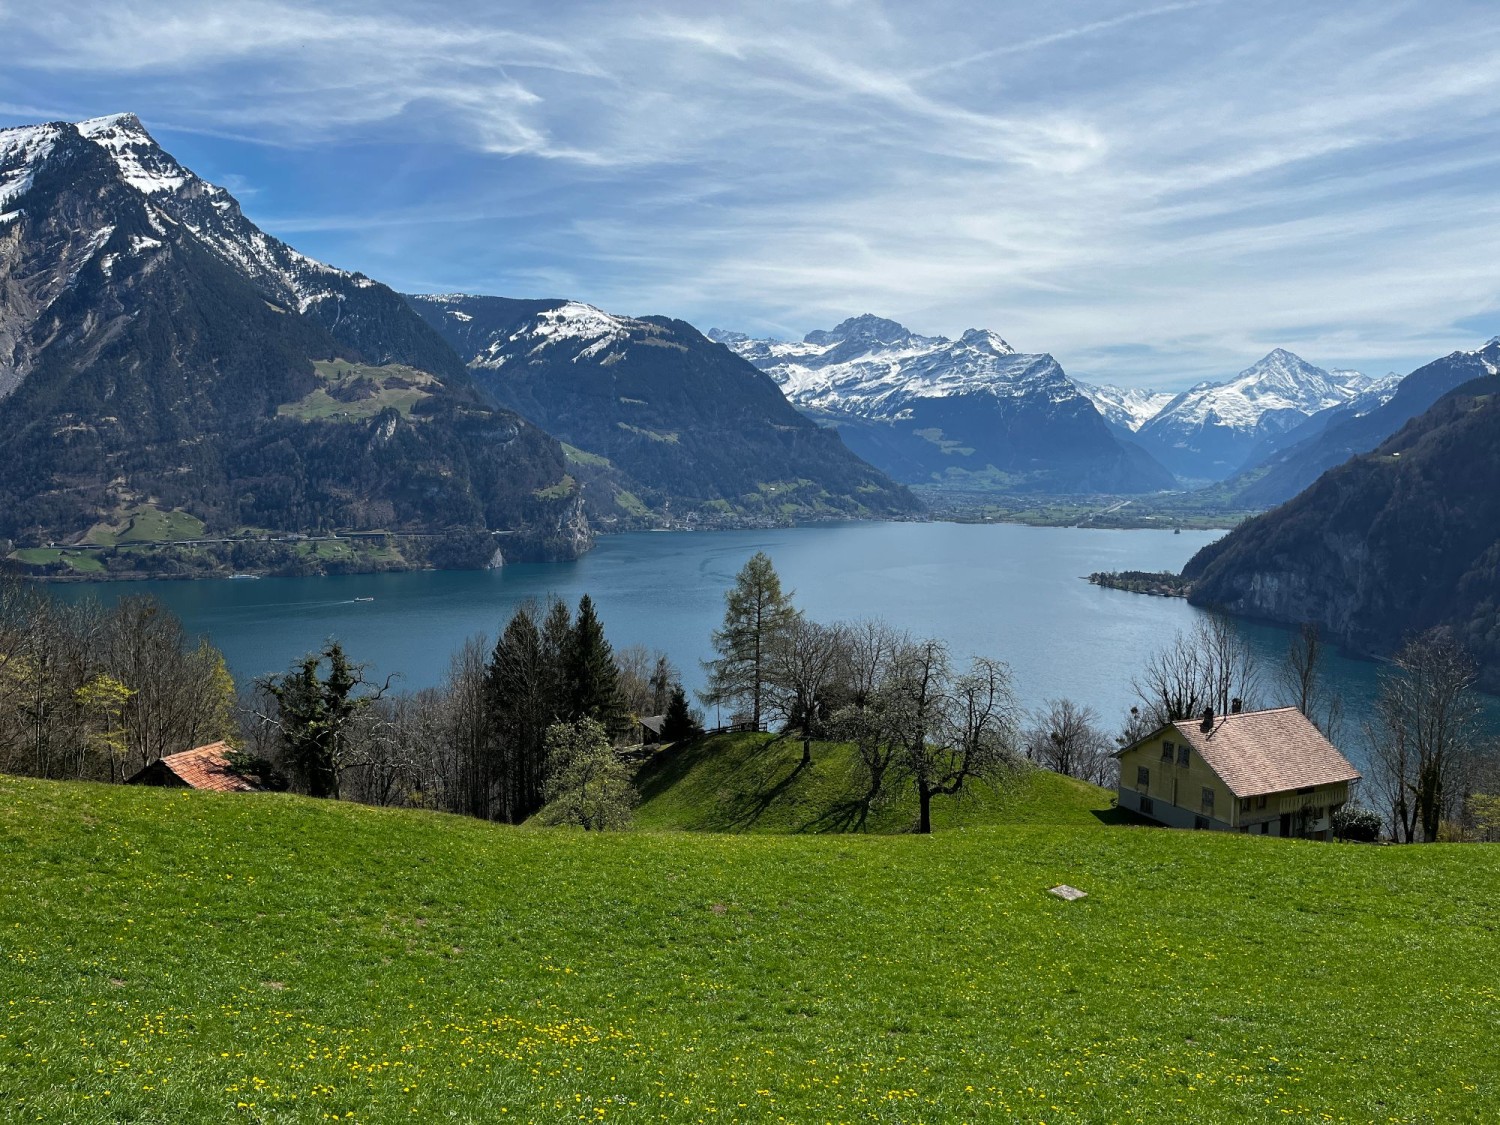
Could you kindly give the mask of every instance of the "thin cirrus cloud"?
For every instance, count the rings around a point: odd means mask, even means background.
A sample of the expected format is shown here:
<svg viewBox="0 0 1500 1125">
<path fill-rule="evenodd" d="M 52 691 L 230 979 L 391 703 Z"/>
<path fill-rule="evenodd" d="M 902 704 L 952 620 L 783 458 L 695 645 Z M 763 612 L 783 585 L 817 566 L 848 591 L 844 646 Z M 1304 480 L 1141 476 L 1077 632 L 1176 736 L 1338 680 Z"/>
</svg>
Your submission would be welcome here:
<svg viewBox="0 0 1500 1125">
<path fill-rule="evenodd" d="M 1087 0 L 1064 4 L 771 1 L 707 6 L 668 0 L 647 8 L 603 2 L 539 4 L 237 2 L 26 5 L 0 0 L 0 35 L 13 45 L 0 84 L 0 123 L 133 109 L 184 162 L 245 192 L 252 216 L 305 251 L 406 288 L 572 296 L 623 311 L 668 313 L 695 322 L 791 336 L 869 310 L 933 333 L 989 326 L 1022 348 L 1051 351 L 1079 378 L 1172 387 L 1229 373 L 1277 345 L 1324 364 L 1403 370 L 1474 339 L 1492 312 L 1500 332 L 1500 209 L 1495 184 L 1500 46 L 1486 2 L 1361 0 L 1351 3 Z"/>
</svg>

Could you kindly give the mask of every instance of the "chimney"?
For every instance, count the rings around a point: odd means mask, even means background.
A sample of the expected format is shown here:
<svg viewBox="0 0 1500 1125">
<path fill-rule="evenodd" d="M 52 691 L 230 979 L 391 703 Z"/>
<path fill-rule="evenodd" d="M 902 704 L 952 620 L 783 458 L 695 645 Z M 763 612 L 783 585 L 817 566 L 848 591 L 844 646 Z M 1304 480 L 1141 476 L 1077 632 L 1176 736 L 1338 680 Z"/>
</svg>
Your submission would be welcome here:
<svg viewBox="0 0 1500 1125">
<path fill-rule="evenodd" d="M 1231 714 L 1241 714 L 1243 707 L 1243 699 L 1236 697 L 1231 700 Z"/>
<path fill-rule="evenodd" d="M 1203 718 L 1201 724 L 1201 730 L 1206 733 L 1212 731 L 1214 722 L 1214 711 L 1211 706 L 1205 709 Z"/>
</svg>

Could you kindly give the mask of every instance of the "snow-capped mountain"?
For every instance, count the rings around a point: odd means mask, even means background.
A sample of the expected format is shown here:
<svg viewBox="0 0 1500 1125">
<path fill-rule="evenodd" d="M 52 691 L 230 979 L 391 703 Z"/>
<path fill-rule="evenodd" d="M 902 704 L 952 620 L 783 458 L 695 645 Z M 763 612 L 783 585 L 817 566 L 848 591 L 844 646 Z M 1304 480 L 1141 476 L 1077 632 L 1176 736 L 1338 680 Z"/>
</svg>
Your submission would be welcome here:
<svg viewBox="0 0 1500 1125">
<path fill-rule="evenodd" d="M 595 509 L 624 522 L 646 518 L 713 522 L 730 513 L 762 519 L 907 515 L 920 508 L 914 497 L 849 451 L 837 436 L 798 413 L 764 373 L 709 341 L 689 324 L 668 318 L 619 316 L 575 300 L 528 301 L 447 293 L 407 299 L 468 363 L 476 381 L 492 395 L 568 443 L 574 476 L 583 481 Z"/>
<path fill-rule="evenodd" d="M 488 561 L 495 550 L 485 531 L 507 530 L 507 555 L 569 552 L 586 543 L 587 525 L 568 524 L 579 504 L 561 489 L 567 470 L 559 443 L 523 418 L 485 403 L 460 358 L 398 295 L 378 282 L 316 263 L 255 228 L 228 193 L 194 175 L 161 149 L 131 114 L 73 123 L 60 122 L 0 131 L 0 449 L 0 536 L 21 542 L 75 541 L 92 526 L 141 508 L 187 511 L 217 533 L 248 526 L 296 531 L 333 527 L 455 533 L 466 558 Z"/>
<path fill-rule="evenodd" d="M 828 330 L 811 332 L 800 342 L 753 339 L 741 333 L 712 329 L 708 335 L 770 375 L 799 410 L 838 428 L 853 449 L 898 479 L 913 483 L 967 478 L 1009 489 L 1136 492 L 1172 487 L 1172 477 L 1134 447 L 1117 440 L 1092 404 L 1050 355 L 1019 353 L 994 332 L 972 328 L 957 339 L 922 336 L 891 320 L 863 314 Z"/>
<path fill-rule="evenodd" d="M 1357 455 L 1371 451 L 1449 393 L 1468 382 L 1500 373 L 1500 336 L 1477 349 L 1456 351 L 1403 376 L 1387 375 L 1347 405 L 1327 410 L 1286 436 L 1288 441 L 1263 457 L 1247 463 L 1245 469 L 1226 482 L 1220 491 L 1234 504 L 1249 507 L 1272 507 L 1288 500 L 1312 484 L 1321 474 Z"/>
<path fill-rule="evenodd" d="M 1135 433 L 1177 397 L 1172 393 L 1139 388 L 1124 388 L 1111 385 L 1096 385 L 1074 380 L 1075 384 L 1109 423 L 1129 433 Z"/>
<path fill-rule="evenodd" d="M 1347 404 L 1371 389 L 1375 381 L 1357 371 L 1327 371 L 1312 365 L 1280 347 L 1225 383 L 1203 382 L 1176 397 L 1137 431 L 1142 444 L 1173 471 L 1186 478 L 1221 480 L 1240 468 L 1258 444 L 1270 437 L 1294 429 L 1319 412 Z"/>
</svg>

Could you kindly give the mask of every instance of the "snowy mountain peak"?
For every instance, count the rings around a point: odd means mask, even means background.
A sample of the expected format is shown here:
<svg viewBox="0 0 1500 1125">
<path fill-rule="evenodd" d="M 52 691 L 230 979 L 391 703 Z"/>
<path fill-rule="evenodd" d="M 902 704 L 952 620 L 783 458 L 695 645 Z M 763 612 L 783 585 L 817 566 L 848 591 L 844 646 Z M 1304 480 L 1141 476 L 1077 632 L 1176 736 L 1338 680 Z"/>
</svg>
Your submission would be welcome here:
<svg viewBox="0 0 1500 1125">
<path fill-rule="evenodd" d="M 1015 353 L 1015 349 L 999 335 L 987 329 L 967 329 L 960 338 L 959 344 L 998 355 L 1009 355 Z"/>
<path fill-rule="evenodd" d="M 867 314 L 849 319 L 830 330 L 809 332 L 801 343 L 750 339 L 743 334 L 716 330 L 709 335 L 772 376 L 792 402 L 805 410 L 842 412 L 871 418 L 901 417 L 917 399 L 941 399 L 974 393 L 1006 398 L 1037 394 L 1052 402 L 1079 398 L 1079 394 L 1051 356 L 1018 354 L 1000 335 L 983 329 L 970 329 L 958 340 L 920 336 L 896 322 Z"/>
<path fill-rule="evenodd" d="M 127 182 L 149 196 L 179 191 L 190 183 L 198 183 L 206 192 L 227 195 L 223 190 L 198 179 L 162 149 L 146 130 L 137 116 L 131 113 L 121 113 L 78 122 L 77 129 L 82 136 L 105 149 L 115 160 Z"/>
<path fill-rule="evenodd" d="M 1257 443 L 1287 432 L 1321 411 L 1349 404 L 1367 392 L 1376 381 L 1357 371 L 1320 369 L 1284 348 L 1275 349 L 1225 383 L 1203 383 L 1180 395 L 1140 428 L 1139 433 L 1153 453 L 1186 478 L 1223 479 Z"/>
<path fill-rule="evenodd" d="M 1177 397 L 1170 392 L 1163 392 L 1142 388 L 1125 388 L 1109 385 L 1094 385 L 1074 380 L 1080 391 L 1093 402 L 1094 406 L 1106 420 L 1131 432 L 1137 431 Z"/>
<path fill-rule="evenodd" d="M 841 343 L 855 343 L 893 347 L 903 346 L 914 338 L 910 330 L 897 322 L 869 314 L 864 314 L 845 320 L 831 330 L 810 332 L 804 338 L 804 343 L 825 346 Z"/>
</svg>

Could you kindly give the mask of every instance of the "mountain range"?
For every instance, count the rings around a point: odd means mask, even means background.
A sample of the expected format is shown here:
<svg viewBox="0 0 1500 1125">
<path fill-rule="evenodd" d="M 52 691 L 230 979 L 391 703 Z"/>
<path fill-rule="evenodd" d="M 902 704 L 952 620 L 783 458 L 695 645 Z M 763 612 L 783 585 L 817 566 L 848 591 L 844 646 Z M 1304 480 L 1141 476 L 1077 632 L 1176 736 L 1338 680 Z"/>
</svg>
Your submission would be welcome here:
<svg viewBox="0 0 1500 1125">
<path fill-rule="evenodd" d="M 1111 387 L 1081 387 L 1114 424 L 1126 426 L 1146 450 L 1185 481 L 1219 481 L 1275 452 L 1279 439 L 1314 417 L 1365 399 L 1385 385 L 1357 371 L 1321 369 L 1280 347 L 1225 382 L 1203 382 L 1175 396 Z"/>
<path fill-rule="evenodd" d="M 707 335 L 771 376 L 799 411 L 837 430 L 852 449 L 897 480 L 909 483 L 962 483 L 1022 492 L 1092 492 L 1137 493 L 1173 488 L 1173 476 L 1138 446 L 1115 435 L 1098 411 L 1051 355 L 1018 353 L 996 333 L 973 328 L 956 339 L 920 336 L 894 321 L 864 314 L 794 342 L 751 338 L 745 334 L 715 329 Z"/>
<path fill-rule="evenodd" d="M 497 402 L 519 412 L 563 440 L 575 476 L 582 480 L 596 510 L 613 522 L 669 518 L 678 524 L 729 518 L 781 519 L 910 515 L 921 509 L 911 494 L 850 452 L 838 435 L 797 413 L 768 376 L 678 319 L 617 316 L 577 301 L 528 301 L 489 296 L 409 296 L 410 303 L 466 361 L 475 379 Z"/>
<path fill-rule="evenodd" d="M 444 331 L 383 283 L 312 260 L 254 226 L 227 190 L 203 180 L 161 148 L 133 115 L 0 130 L 0 436 L 8 455 L 0 469 L 0 537 L 19 545 L 106 543 L 166 520 L 215 540 L 347 531 L 396 533 L 434 541 L 409 563 L 477 564 L 498 559 L 567 556 L 587 548 L 592 532 L 581 478 L 609 456 L 568 449 L 536 419 L 496 401 L 500 380 L 477 380 Z M 899 514 L 917 508 L 911 497 L 792 411 L 764 376 L 744 364 L 715 387 L 740 389 L 721 403 L 724 429 L 703 432 L 719 461 L 704 472 L 719 482 L 674 494 L 659 475 L 637 515 L 709 505 L 709 514 L 763 520 L 826 514 Z M 640 321 L 640 347 L 666 356 L 679 334 L 718 363 L 723 351 L 679 323 Z M 659 412 L 635 435 L 669 462 L 691 443 Z M 669 383 L 684 379 L 677 402 L 695 397 L 701 369 L 682 363 L 662 367 L 653 393 L 665 412 Z M 639 367 L 618 349 L 597 356 L 617 381 Z M 616 483 L 611 497 L 651 477 L 643 470 Z M 586 358 L 575 353 L 553 371 L 584 372 Z M 525 361 L 537 370 L 556 355 L 544 347 Z M 538 394 L 515 394 L 554 422 Z M 734 480 L 724 464 L 736 454 L 746 462 Z"/>
</svg>

